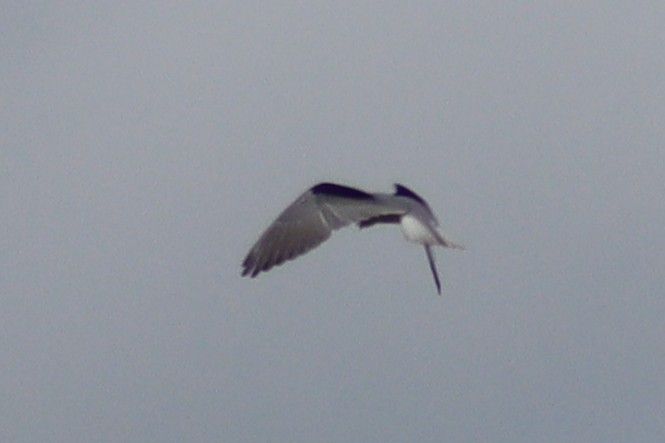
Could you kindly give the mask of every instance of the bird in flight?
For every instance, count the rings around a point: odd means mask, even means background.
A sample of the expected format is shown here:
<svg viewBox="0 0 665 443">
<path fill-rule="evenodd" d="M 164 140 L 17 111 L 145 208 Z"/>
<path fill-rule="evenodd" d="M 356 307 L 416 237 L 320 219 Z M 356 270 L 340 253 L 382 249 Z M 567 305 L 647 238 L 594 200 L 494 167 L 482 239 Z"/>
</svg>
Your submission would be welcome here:
<svg viewBox="0 0 665 443">
<path fill-rule="evenodd" d="M 307 190 L 285 209 L 265 231 L 251 249 L 242 263 L 242 276 L 256 277 L 260 272 L 264 272 L 306 253 L 328 239 L 334 230 L 356 223 L 361 229 L 380 223 L 400 224 L 402 232 L 407 240 L 424 246 L 438 293 L 441 294 L 441 286 L 435 263 L 432 247 L 437 245 L 449 248 L 464 249 L 464 247 L 449 240 L 437 229 L 438 222 L 425 200 L 403 185 L 395 184 L 395 193 L 370 193 L 354 188 L 332 183 L 320 183 Z"/>
</svg>

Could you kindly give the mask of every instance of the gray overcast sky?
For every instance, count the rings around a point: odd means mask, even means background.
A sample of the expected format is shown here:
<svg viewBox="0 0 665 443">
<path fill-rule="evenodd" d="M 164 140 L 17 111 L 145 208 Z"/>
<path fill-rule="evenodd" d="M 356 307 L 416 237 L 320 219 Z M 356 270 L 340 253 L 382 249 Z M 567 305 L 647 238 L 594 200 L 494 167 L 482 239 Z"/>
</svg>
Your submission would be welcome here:
<svg viewBox="0 0 665 443">
<path fill-rule="evenodd" d="M 5 2 L 0 20 L 0 201 L 0 439 L 4 442 L 406 442 L 610 442 L 661 442 L 665 429 L 665 25 L 663 2 L 251 2 L 11 2 Z M 467 245 L 468 251 L 437 250 L 445 296 L 437 296 L 422 248 L 405 243 L 398 228 L 380 227 L 361 233 L 350 227 L 313 252 L 254 280 L 240 278 L 240 261 L 264 228 L 303 190 L 321 180 L 337 181 L 372 191 L 389 191 L 396 180 L 421 193 L 436 211 L 450 237 Z"/>
</svg>

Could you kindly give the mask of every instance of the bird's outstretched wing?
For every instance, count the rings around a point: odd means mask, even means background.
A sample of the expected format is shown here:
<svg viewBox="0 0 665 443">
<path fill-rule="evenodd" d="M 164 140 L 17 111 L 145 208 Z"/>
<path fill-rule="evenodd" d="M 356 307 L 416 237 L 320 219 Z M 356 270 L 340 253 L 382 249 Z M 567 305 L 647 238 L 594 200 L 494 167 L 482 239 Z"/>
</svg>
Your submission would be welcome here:
<svg viewBox="0 0 665 443">
<path fill-rule="evenodd" d="M 374 195 L 350 187 L 329 183 L 322 183 L 306 191 L 281 213 L 275 221 L 270 225 L 251 249 L 242 263 L 242 275 L 254 277 L 260 273 L 304 254 L 322 243 L 330 237 L 333 231 L 350 224 L 357 223 L 392 214 L 404 214 L 404 209 L 393 207 L 377 200 Z"/>
</svg>

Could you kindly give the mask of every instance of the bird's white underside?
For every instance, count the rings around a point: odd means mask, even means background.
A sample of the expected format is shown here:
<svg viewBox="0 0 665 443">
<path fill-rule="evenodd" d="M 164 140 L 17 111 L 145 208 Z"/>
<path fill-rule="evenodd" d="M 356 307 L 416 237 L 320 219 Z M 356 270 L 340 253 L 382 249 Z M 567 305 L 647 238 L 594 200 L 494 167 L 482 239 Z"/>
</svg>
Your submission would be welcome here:
<svg viewBox="0 0 665 443">
<path fill-rule="evenodd" d="M 406 239 L 411 242 L 424 245 L 427 244 L 433 245 L 439 243 L 438 239 L 435 237 L 430 228 L 425 225 L 417 218 L 407 214 L 401 218 L 400 227 Z"/>
</svg>

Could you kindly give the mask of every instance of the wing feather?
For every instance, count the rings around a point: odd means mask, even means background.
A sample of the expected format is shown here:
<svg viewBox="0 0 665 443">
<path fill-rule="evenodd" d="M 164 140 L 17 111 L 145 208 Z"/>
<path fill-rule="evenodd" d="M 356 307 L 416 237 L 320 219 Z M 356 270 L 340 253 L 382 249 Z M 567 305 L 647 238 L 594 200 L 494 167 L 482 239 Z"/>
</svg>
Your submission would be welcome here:
<svg viewBox="0 0 665 443">
<path fill-rule="evenodd" d="M 249 252 L 242 264 L 243 268 L 242 275 L 249 275 L 253 277 L 300 255 L 319 245 L 331 236 L 331 229 L 322 221 L 315 200 L 309 192 L 304 194 L 282 212 L 278 218 L 269 226 Z"/>
</svg>

